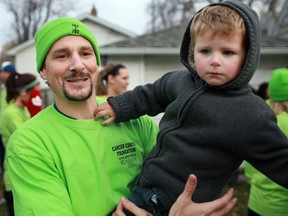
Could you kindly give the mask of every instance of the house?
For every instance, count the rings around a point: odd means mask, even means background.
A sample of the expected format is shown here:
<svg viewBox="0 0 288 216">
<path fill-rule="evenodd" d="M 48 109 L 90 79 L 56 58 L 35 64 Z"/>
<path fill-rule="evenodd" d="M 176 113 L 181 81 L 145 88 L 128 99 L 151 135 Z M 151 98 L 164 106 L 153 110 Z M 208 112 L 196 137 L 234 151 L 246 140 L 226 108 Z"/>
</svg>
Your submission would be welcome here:
<svg viewBox="0 0 288 216">
<path fill-rule="evenodd" d="M 180 62 L 179 52 L 183 34 L 188 22 L 172 28 L 154 33 L 137 36 L 131 32 L 97 17 L 90 15 L 84 15 L 78 18 L 78 19 L 84 22 L 91 29 L 98 41 L 101 55 L 101 64 L 104 65 L 110 61 L 115 61 L 123 63 L 129 69 L 130 79 L 130 84 L 129 88 L 131 89 L 138 85 L 152 82 L 169 71 L 176 70 L 183 67 Z M 257 88 L 260 83 L 264 81 L 268 81 L 272 70 L 278 67 L 288 67 L 288 37 L 282 37 L 278 34 L 272 36 L 264 35 L 261 40 L 261 57 L 259 66 L 254 76 L 251 81 L 251 85 Z M 15 64 L 20 72 L 33 72 L 37 75 L 36 68 L 36 61 L 34 41 L 32 40 L 17 46 L 9 51 L 9 54 L 15 57 Z M 46 98 L 46 105 L 51 102 L 52 98 Z M 48 87 L 42 82 L 42 88 L 44 89 Z"/>
<path fill-rule="evenodd" d="M 124 40 L 128 38 L 132 38 L 137 35 L 131 31 L 118 26 L 112 23 L 95 16 L 91 14 L 82 14 L 77 19 L 85 23 L 95 36 L 96 36 L 99 47 L 109 44 Z M 8 55 L 13 56 L 14 58 L 14 62 L 20 74 L 21 73 L 28 72 L 39 76 L 36 70 L 36 50 L 34 42 L 34 38 L 30 40 L 25 42 L 13 48 L 8 51 Z M 46 84 L 42 80 L 41 85 L 42 88 L 48 88 Z M 38 80 L 41 80 L 40 76 Z"/>
</svg>

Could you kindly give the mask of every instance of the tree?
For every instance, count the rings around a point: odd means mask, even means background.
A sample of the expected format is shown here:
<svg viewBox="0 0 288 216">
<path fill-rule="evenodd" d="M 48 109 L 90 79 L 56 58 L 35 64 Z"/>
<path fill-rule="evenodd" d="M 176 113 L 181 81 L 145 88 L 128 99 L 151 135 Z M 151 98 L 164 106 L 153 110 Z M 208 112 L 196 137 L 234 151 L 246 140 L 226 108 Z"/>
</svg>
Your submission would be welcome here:
<svg viewBox="0 0 288 216">
<path fill-rule="evenodd" d="M 12 15 L 13 19 L 11 22 L 11 28 L 12 34 L 10 35 L 15 35 L 15 38 L 11 37 L 11 41 L 9 44 L 17 45 L 30 39 L 34 36 L 36 32 L 39 28 L 41 26 L 51 18 L 58 17 L 64 15 L 73 9 L 73 4 L 64 0 L 0 0 L 0 1 Z"/>
<path fill-rule="evenodd" d="M 191 16 L 191 13 L 195 14 L 195 3 L 200 1 L 202 0 L 193 0 L 195 1 L 187 0 L 153 0 L 148 4 L 147 8 L 148 14 L 149 14 L 151 19 L 150 19 L 148 31 L 154 32 L 157 31 L 169 28 L 173 26 L 175 26 L 187 19 Z"/>
<path fill-rule="evenodd" d="M 221 2 L 224 0 L 151 0 L 147 7 L 148 13 L 150 17 L 150 20 L 148 24 L 148 32 L 153 32 L 169 28 L 180 24 L 184 21 L 191 18 L 199 8 L 211 3 Z M 273 20 L 273 23 L 277 23 L 280 18 L 280 11 L 284 4 L 285 0 L 238 0 L 247 4 L 255 10 L 263 20 L 266 20 L 264 25 L 267 24 L 267 16 L 269 19 L 269 21 Z"/>
</svg>

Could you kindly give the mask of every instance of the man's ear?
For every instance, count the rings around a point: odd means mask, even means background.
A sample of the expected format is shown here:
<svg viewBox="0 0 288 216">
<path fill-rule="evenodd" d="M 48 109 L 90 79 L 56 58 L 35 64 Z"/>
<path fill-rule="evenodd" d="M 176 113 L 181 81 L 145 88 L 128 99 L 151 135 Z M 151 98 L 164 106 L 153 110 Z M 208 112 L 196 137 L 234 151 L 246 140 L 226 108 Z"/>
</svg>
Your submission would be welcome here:
<svg viewBox="0 0 288 216">
<path fill-rule="evenodd" d="M 47 80 L 46 70 L 43 68 L 44 69 L 40 70 L 40 76 L 43 80 Z"/>
</svg>

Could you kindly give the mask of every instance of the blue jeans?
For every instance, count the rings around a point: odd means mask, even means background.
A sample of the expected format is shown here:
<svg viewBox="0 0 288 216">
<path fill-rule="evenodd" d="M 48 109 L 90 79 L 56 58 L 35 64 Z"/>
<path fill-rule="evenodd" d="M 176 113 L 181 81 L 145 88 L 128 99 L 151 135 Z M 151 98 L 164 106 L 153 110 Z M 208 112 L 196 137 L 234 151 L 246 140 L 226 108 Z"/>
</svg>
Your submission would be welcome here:
<svg viewBox="0 0 288 216">
<path fill-rule="evenodd" d="M 128 199 L 140 208 L 144 209 L 149 212 L 155 216 L 161 216 L 168 215 L 169 211 L 165 209 L 163 205 L 160 202 L 156 195 L 151 188 L 145 188 L 138 186 L 134 189 L 134 191 L 130 198 Z M 124 210 L 126 216 L 133 216 L 135 215 L 126 210 Z"/>
</svg>

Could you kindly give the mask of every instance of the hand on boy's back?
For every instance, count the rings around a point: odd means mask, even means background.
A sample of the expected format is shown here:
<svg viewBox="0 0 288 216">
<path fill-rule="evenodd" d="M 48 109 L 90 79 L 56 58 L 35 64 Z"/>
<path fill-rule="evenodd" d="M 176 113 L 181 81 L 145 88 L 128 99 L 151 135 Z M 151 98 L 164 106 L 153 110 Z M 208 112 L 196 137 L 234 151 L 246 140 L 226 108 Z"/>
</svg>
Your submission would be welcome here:
<svg viewBox="0 0 288 216">
<path fill-rule="evenodd" d="M 97 107 L 94 112 L 94 116 L 96 120 L 102 117 L 103 117 L 107 116 L 108 118 L 102 122 L 102 125 L 107 125 L 113 122 L 116 118 L 116 114 L 113 108 L 108 102 L 104 102 L 104 103 Z"/>
<path fill-rule="evenodd" d="M 224 216 L 228 214 L 234 206 L 237 200 L 236 198 L 233 198 L 233 189 L 228 190 L 222 197 L 217 199 L 213 201 L 202 203 L 194 203 L 191 199 L 195 190 L 197 186 L 197 178 L 194 174 L 189 175 L 189 176 L 184 189 L 182 193 L 173 205 L 169 212 L 169 216 Z M 118 203 L 116 211 L 111 216 L 125 216 L 124 208 L 132 213 L 136 216 L 153 216 L 150 213 L 136 206 L 135 204 L 123 197 L 122 197 L 119 203 Z"/>
</svg>

